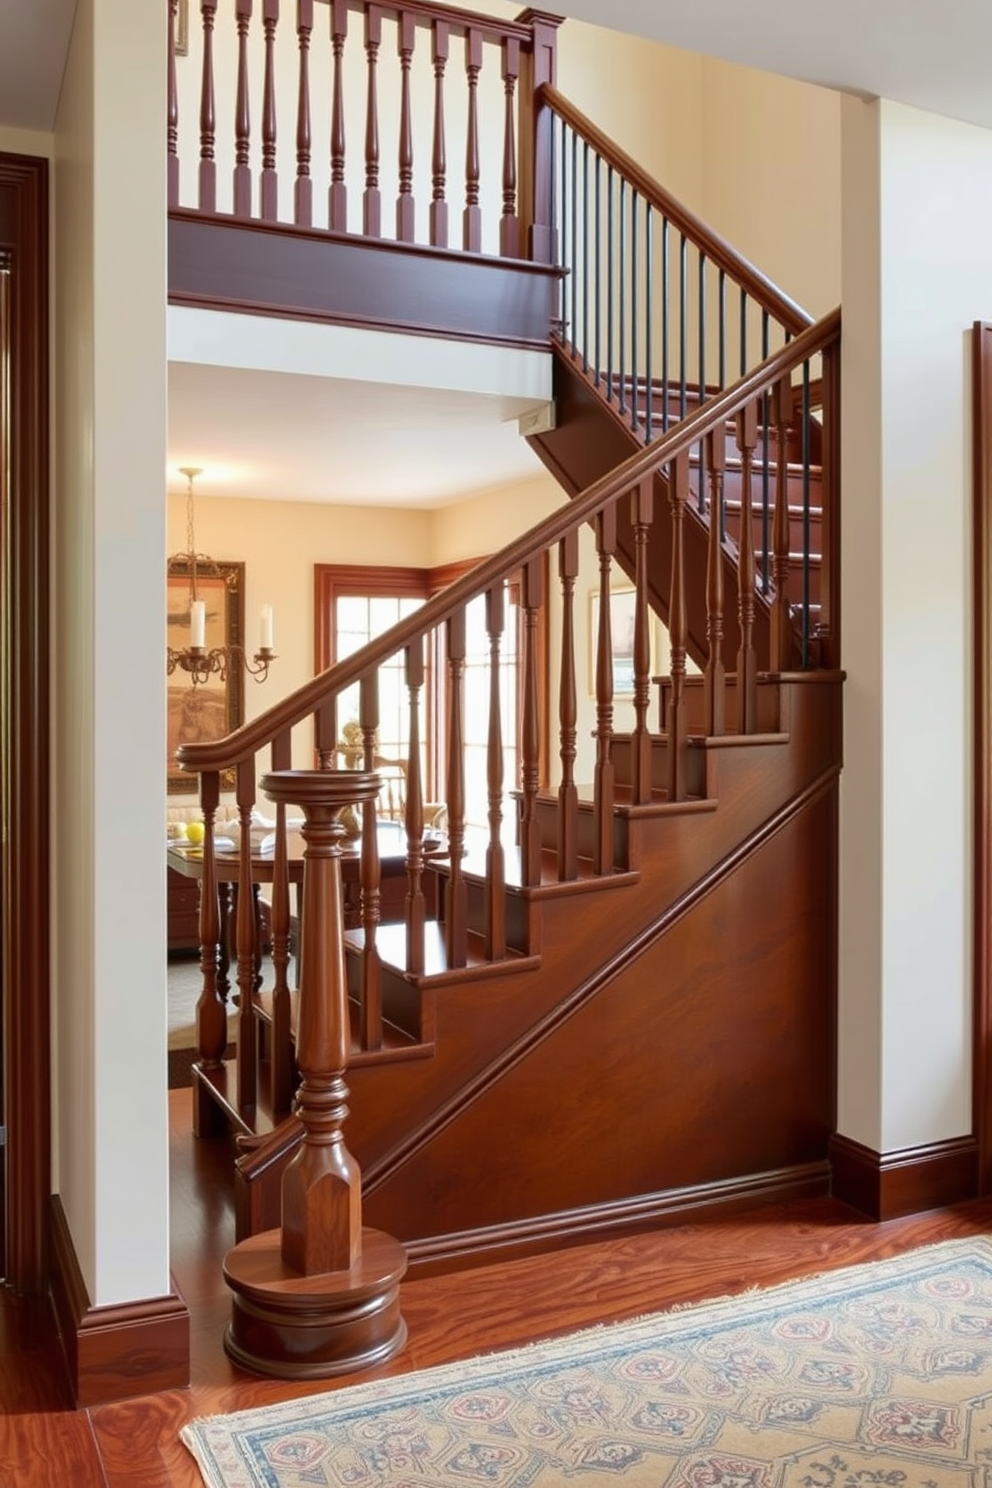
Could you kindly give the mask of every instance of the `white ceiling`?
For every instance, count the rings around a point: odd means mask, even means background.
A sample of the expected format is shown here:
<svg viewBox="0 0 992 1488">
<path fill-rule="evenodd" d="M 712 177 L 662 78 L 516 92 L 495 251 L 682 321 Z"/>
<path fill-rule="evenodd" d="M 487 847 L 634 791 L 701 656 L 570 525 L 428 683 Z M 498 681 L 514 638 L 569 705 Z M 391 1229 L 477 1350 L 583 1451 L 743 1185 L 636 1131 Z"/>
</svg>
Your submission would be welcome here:
<svg viewBox="0 0 992 1488">
<path fill-rule="evenodd" d="M 169 466 L 201 462 L 206 469 L 200 491 L 249 488 L 254 495 L 433 506 L 474 485 L 465 469 L 486 471 L 475 487 L 523 477 L 537 466 L 508 416 L 505 400 L 379 387 L 172 363 L 170 367 Z M 953 0 L 948 6 L 922 0 L 835 0 L 816 6 L 796 0 L 594 0 L 559 0 L 559 13 L 639 34 L 696 52 L 871 96 L 878 95 L 992 129 L 992 4 L 987 0 Z M 51 131 L 76 0 L 0 0 L 0 125 Z"/>
</svg>

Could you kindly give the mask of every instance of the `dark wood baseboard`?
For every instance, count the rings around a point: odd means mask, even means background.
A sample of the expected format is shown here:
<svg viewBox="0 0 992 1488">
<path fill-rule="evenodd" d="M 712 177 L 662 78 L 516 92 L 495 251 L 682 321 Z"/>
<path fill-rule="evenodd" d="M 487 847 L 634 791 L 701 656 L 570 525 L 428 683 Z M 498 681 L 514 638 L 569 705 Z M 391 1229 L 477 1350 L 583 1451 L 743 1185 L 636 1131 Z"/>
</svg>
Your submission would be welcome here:
<svg viewBox="0 0 992 1488">
<path fill-rule="evenodd" d="M 147 1393 L 186 1387 L 190 1382 L 190 1323 L 188 1307 L 177 1291 L 161 1297 L 107 1307 L 91 1306 L 60 1199 L 56 1194 L 51 1200 L 51 1292 L 71 1388 L 77 1408 L 86 1408 Z"/>
<path fill-rule="evenodd" d="M 779 1204 L 825 1196 L 829 1193 L 830 1171 L 827 1162 L 815 1162 L 717 1183 L 672 1190 L 511 1223 L 453 1234 L 403 1240 L 408 1260 L 408 1278 L 443 1274 L 473 1267 L 499 1263 L 573 1246 L 755 1210 L 766 1204 Z"/>
<path fill-rule="evenodd" d="M 883 1154 L 878 1153 L 842 1135 L 835 1135 L 831 1140 L 829 1154 L 833 1172 L 832 1195 L 875 1220 L 893 1219 L 976 1198 L 979 1186 L 979 1153 L 977 1140 L 969 1136 Z"/>
</svg>

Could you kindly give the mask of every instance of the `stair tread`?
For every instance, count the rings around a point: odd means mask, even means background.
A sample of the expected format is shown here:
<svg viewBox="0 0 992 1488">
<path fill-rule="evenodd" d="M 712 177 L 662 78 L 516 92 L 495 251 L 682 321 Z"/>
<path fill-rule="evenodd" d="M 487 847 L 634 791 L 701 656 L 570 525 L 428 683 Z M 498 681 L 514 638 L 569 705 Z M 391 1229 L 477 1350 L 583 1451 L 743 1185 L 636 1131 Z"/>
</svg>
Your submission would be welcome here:
<svg viewBox="0 0 992 1488">
<path fill-rule="evenodd" d="M 364 1050 L 361 1045 L 358 1004 L 349 998 L 350 1035 L 349 1064 L 360 1064 L 381 1060 L 424 1057 L 431 1052 L 432 1046 L 419 1040 L 384 1019 L 382 1029 L 382 1046 L 376 1050 Z M 271 1026 L 273 1013 L 273 988 L 257 991 L 254 1000 L 255 1013 L 260 1022 Z M 295 1046 L 298 1026 L 299 989 L 290 989 L 290 1037 Z"/>
<path fill-rule="evenodd" d="M 406 971 L 406 930 L 403 924 L 382 925 L 377 928 L 375 945 L 382 965 L 416 982 L 453 980 L 469 975 L 492 977 L 540 965 L 540 958 L 529 956 L 508 946 L 502 960 L 490 961 L 485 958 L 482 937 L 474 931 L 468 931 L 466 964 L 459 967 L 449 967 L 445 938 L 444 921 L 430 920 L 425 923 L 424 948 L 424 970 L 418 974 Z M 361 928 L 345 931 L 345 946 L 353 953 L 359 953 L 365 946 L 365 932 Z"/>
</svg>

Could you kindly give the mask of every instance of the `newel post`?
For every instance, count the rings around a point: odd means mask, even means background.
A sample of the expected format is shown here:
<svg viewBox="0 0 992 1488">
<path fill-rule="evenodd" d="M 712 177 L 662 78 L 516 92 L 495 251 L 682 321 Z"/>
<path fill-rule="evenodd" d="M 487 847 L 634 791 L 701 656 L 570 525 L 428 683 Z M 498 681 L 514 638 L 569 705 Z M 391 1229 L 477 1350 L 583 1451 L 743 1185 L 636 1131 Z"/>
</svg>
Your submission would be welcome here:
<svg viewBox="0 0 992 1488">
<path fill-rule="evenodd" d="M 520 90 L 520 185 L 519 208 L 523 238 L 529 260 L 541 263 L 555 263 L 557 255 L 553 194 L 553 118 L 551 110 L 538 99 L 537 91 L 543 84 L 556 85 L 556 52 L 557 30 L 565 18 L 528 7 L 516 18 L 517 22 L 531 28 L 533 43 L 522 59 Z"/>
<path fill-rule="evenodd" d="M 281 1226 L 241 1241 L 226 1256 L 223 1275 L 235 1296 L 224 1348 L 239 1365 L 258 1373 L 292 1379 L 319 1378 L 376 1365 L 402 1348 L 407 1332 L 399 1310 L 399 1284 L 406 1267 L 406 1251 L 393 1237 L 362 1226 L 361 1171 L 344 1143 L 343 1126 L 348 1113 L 345 1074 L 350 1044 L 340 864 L 344 807 L 375 802 L 382 782 L 376 771 L 284 771 L 264 775 L 260 787 L 272 802 L 302 806 L 304 851 L 300 986 L 296 1053 L 301 1079 L 294 1109 L 304 1129 L 303 1141 L 283 1177 Z"/>
</svg>

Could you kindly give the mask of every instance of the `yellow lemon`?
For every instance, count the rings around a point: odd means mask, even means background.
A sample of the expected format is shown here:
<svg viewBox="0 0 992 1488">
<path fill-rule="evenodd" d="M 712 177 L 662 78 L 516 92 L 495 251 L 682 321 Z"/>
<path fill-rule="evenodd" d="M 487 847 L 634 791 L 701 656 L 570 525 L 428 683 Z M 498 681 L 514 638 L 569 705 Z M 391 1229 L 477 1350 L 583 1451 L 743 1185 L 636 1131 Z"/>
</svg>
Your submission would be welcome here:
<svg viewBox="0 0 992 1488">
<path fill-rule="evenodd" d="M 199 844 L 203 842 L 205 837 L 205 828 L 203 822 L 198 820 L 187 823 L 186 834 L 189 841 L 195 844 Z"/>
</svg>

